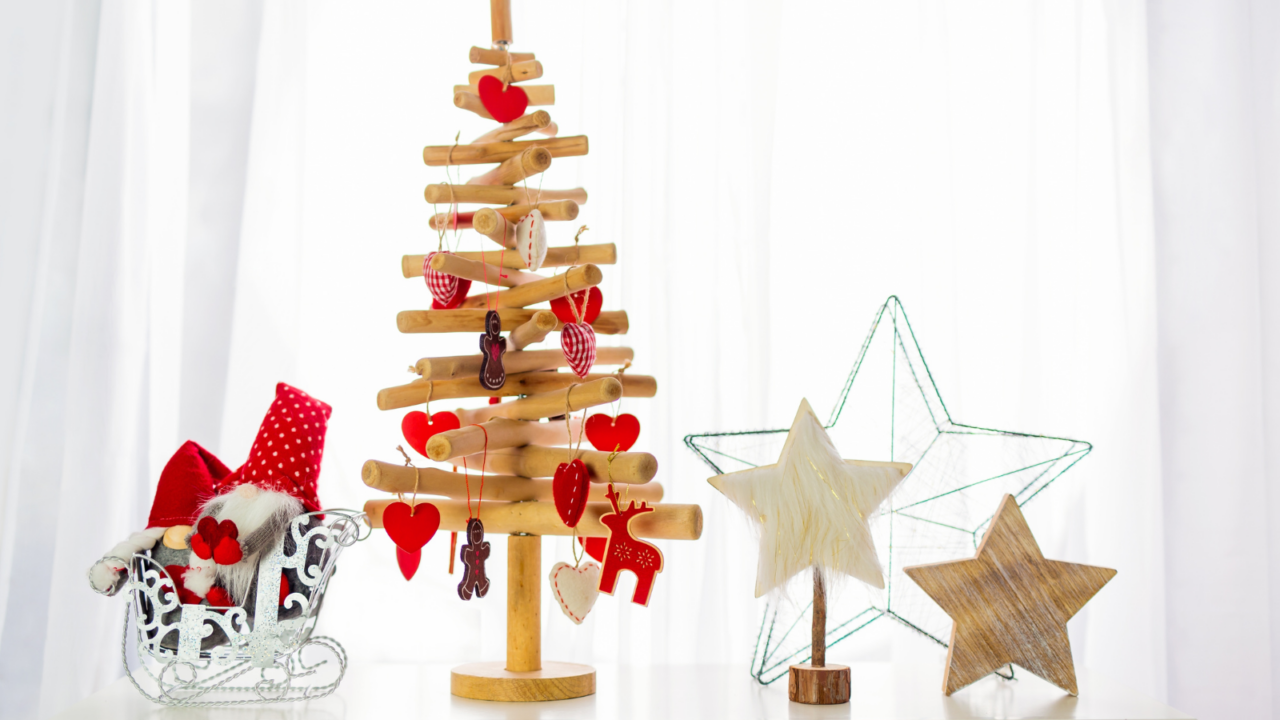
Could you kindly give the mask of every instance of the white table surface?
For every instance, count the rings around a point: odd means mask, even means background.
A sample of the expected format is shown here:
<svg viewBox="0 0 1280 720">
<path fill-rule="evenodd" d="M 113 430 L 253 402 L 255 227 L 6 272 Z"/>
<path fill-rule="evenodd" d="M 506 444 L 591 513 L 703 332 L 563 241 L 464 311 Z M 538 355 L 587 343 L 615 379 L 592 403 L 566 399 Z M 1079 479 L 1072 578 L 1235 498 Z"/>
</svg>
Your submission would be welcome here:
<svg viewBox="0 0 1280 720">
<path fill-rule="evenodd" d="M 456 698 L 449 694 L 450 665 L 354 665 L 335 694 L 315 702 L 234 708 L 188 709 L 162 708 L 141 697 L 125 677 L 56 717 L 60 720 L 110 720 L 141 718 L 304 720 L 384 720 L 416 718 L 508 718 L 550 720 L 589 718 L 656 718 L 662 720 L 725 718 L 874 718 L 882 720 L 964 720 L 969 718 L 1120 720 L 1187 719 L 1185 715 L 1101 677 L 1078 669 L 1080 694 L 1077 699 L 1020 669 L 1014 682 L 989 677 L 947 698 L 941 694 L 942 668 L 871 662 L 852 664 L 852 701 L 840 706 L 808 706 L 788 702 L 785 678 L 764 688 L 750 678 L 745 667 L 696 665 L 622 669 L 616 666 L 597 666 L 597 695 L 577 699 L 542 703 L 496 703 Z"/>
</svg>

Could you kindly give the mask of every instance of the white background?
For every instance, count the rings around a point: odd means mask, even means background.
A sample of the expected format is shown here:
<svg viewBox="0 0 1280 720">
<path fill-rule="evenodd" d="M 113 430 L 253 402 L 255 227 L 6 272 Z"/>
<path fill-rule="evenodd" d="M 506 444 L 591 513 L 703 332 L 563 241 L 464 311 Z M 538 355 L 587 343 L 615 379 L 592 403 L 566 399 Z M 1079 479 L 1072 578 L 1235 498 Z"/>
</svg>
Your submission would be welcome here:
<svg viewBox="0 0 1280 720">
<path fill-rule="evenodd" d="M 635 370 L 659 377 L 659 397 L 623 404 L 644 422 L 640 448 L 658 455 L 668 501 L 701 503 L 707 526 L 701 542 L 662 544 L 668 562 L 648 610 L 606 597 L 579 629 L 545 605 L 544 655 L 564 660 L 645 663 L 746 662 L 755 636 L 754 545 L 740 516 L 703 482 L 708 472 L 679 442 L 686 433 L 787 425 L 800 396 L 827 414 L 875 310 L 890 293 L 902 297 L 944 399 L 958 422 L 1087 439 L 1097 449 L 1027 510 L 1047 556 L 1119 568 L 1120 574 L 1071 625 L 1076 661 L 1202 718 L 1265 718 L 1280 706 L 1280 624 L 1270 588 L 1280 576 L 1280 504 L 1270 486 L 1280 393 L 1266 373 L 1275 358 L 1278 207 L 1277 11 L 1274 3 L 1098 0 L 1075 2 L 515 2 L 516 49 L 536 51 L 558 93 L 552 115 L 564 133 L 590 135 L 591 155 L 556 160 L 543 185 L 591 192 L 578 222 L 553 226 L 552 244 L 567 244 L 579 223 L 592 226 L 583 241 L 619 243 L 620 264 L 606 269 L 605 308 L 628 310 Z M 465 82 L 467 48 L 488 42 L 486 2 L 55 2 L 0 7 L 0 667 L 1 714 L 45 717 L 117 677 L 120 603 L 91 594 L 82 573 L 103 551 L 144 523 L 156 475 L 181 440 L 196 439 L 233 467 L 243 460 L 278 379 L 298 386 L 335 406 L 319 493 L 327 506 L 358 507 L 370 496 L 358 478 L 364 459 L 395 459 L 401 413 L 375 410 L 376 390 L 409 380 L 404 368 L 420 357 L 470 351 L 473 339 L 397 334 L 395 312 L 426 306 L 422 283 L 400 278 L 399 256 L 435 248 L 421 189 L 445 173 L 421 164 L 420 147 L 479 135 L 486 123 L 451 106 L 451 85 Z M 461 605 L 446 574 L 447 537 L 433 541 L 412 584 L 398 578 L 391 544 L 379 534 L 344 559 L 322 621 L 357 661 L 497 659 L 504 651 L 505 598 Z M 887 627 L 833 649 L 832 658 L 906 659 L 937 651 L 909 633 Z M 545 540 L 544 560 L 568 559 L 567 541 Z"/>
</svg>

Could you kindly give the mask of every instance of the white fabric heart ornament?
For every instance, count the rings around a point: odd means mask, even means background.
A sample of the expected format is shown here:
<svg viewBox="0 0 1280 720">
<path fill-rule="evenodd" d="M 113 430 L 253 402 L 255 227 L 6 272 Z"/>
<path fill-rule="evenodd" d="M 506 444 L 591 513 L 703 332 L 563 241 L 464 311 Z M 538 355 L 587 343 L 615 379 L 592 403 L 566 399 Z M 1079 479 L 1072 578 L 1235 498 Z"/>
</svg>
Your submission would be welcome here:
<svg viewBox="0 0 1280 720">
<path fill-rule="evenodd" d="M 516 230 L 516 248 L 530 271 L 537 271 L 544 261 L 547 253 L 547 240 L 545 223 L 540 211 L 535 208 L 518 223 Z"/>
<path fill-rule="evenodd" d="M 596 360 L 597 354 L 597 340 L 592 326 L 584 323 L 565 324 L 561 331 L 561 346 L 570 370 L 580 378 L 585 378 L 590 371 Z"/>
<path fill-rule="evenodd" d="M 599 584 L 601 573 L 601 566 L 593 562 L 588 562 L 576 568 L 568 563 L 561 562 L 552 567 L 549 578 L 553 594 L 565 615 L 576 624 L 581 624 L 593 607 L 599 595 Z"/>
</svg>

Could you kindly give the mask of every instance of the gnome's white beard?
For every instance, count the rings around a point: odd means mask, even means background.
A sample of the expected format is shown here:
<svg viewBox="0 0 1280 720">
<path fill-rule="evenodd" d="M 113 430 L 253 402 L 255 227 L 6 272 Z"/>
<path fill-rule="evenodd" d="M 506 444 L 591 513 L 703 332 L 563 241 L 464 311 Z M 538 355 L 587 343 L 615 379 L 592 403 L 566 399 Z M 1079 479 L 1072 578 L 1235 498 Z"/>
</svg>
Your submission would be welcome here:
<svg viewBox="0 0 1280 720">
<path fill-rule="evenodd" d="M 198 594 L 206 594 L 216 578 L 227 589 L 238 604 L 244 601 L 253 583 L 259 558 L 263 551 L 271 549 L 288 530 L 290 520 L 304 511 L 302 503 L 289 494 L 261 489 L 253 485 L 245 484 L 226 494 L 216 497 L 205 504 L 201 516 L 211 516 L 220 522 L 229 519 L 236 524 L 243 553 L 241 561 L 233 565 L 214 565 L 213 560 L 202 560 L 192 555 L 192 570 L 183 578 L 188 587 Z"/>
</svg>

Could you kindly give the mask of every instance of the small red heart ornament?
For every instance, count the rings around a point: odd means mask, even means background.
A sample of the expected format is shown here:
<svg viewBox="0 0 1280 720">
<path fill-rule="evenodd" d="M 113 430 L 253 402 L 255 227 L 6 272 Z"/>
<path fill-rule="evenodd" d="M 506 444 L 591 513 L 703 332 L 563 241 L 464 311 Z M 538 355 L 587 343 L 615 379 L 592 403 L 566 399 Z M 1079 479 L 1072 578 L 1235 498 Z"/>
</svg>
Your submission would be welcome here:
<svg viewBox="0 0 1280 720">
<path fill-rule="evenodd" d="M 191 537 L 191 549 L 202 559 L 213 559 L 218 564 L 234 564 L 241 559 L 238 541 L 238 526 L 230 519 L 219 522 L 210 516 L 204 516 L 197 525 L 197 533 Z M 218 560 L 220 550 L 221 557 L 228 560 L 234 557 L 229 563 Z M 234 544 L 234 550 L 228 549 Z M 229 540 L 230 544 L 223 542 Z"/>
<path fill-rule="evenodd" d="M 589 474 L 585 463 L 580 459 L 574 459 L 571 463 L 560 463 L 553 478 L 553 496 L 557 512 L 567 527 L 574 527 L 579 523 L 585 511 L 585 507 L 589 494 Z"/>
<path fill-rule="evenodd" d="M 566 324 L 561 331 L 561 347 L 566 359 L 569 369 L 583 379 L 590 371 L 595 362 L 597 345 L 594 331 L 589 324 Z"/>
<path fill-rule="evenodd" d="M 578 322 L 571 307 L 576 307 L 582 315 L 582 321 L 588 324 L 593 323 L 599 317 L 602 307 L 602 294 L 598 287 L 593 287 L 579 291 L 568 296 L 552 299 L 550 303 L 551 310 L 562 323 L 569 324 Z"/>
<path fill-rule="evenodd" d="M 432 503 L 421 502 L 411 509 L 409 504 L 402 502 L 395 502 L 386 507 L 383 513 L 383 525 L 388 535 L 398 547 L 408 552 L 417 552 L 434 536 L 440 524 L 440 512 Z"/>
<path fill-rule="evenodd" d="M 589 417 L 584 426 L 584 431 L 588 440 L 596 450 L 603 452 L 626 451 L 632 447 L 638 438 L 640 431 L 639 420 L 632 414 L 623 414 L 613 417 L 599 413 Z"/>
<path fill-rule="evenodd" d="M 579 536 L 578 541 L 589 556 L 598 561 L 603 562 L 608 539 L 603 537 L 585 537 Z"/>
<path fill-rule="evenodd" d="M 483 105 L 493 119 L 503 123 L 509 122 L 522 116 L 527 108 L 529 100 L 524 90 L 514 85 L 509 85 L 504 89 L 502 80 L 492 76 L 483 76 L 478 83 L 478 94 Z"/>
<path fill-rule="evenodd" d="M 399 568 L 407 582 L 415 575 L 421 560 L 421 549 L 411 552 L 407 552 L 397 545 L 396 548 L 396 555 Z"/>
<path fill-rule="evenodd" d="M 237 540 L 224 535 L 213 550 L 212 556 L 215 563 L 219 565 L 233 565 L 237 563 L 242 559 L 243 555 L 241 547 Z"/>
<path fill-rule="evenodd" d="M 409 445 L 421 455 L 426 456 L 426 443 L 436 434 L 446 431 L 460 428 L 460 420 L 455 413 L 448 411 L 437 412 L 428 417 L 424 411 L 411 411 L 405 415 L 402 421 L 402 433 Z"/>
</svg>

